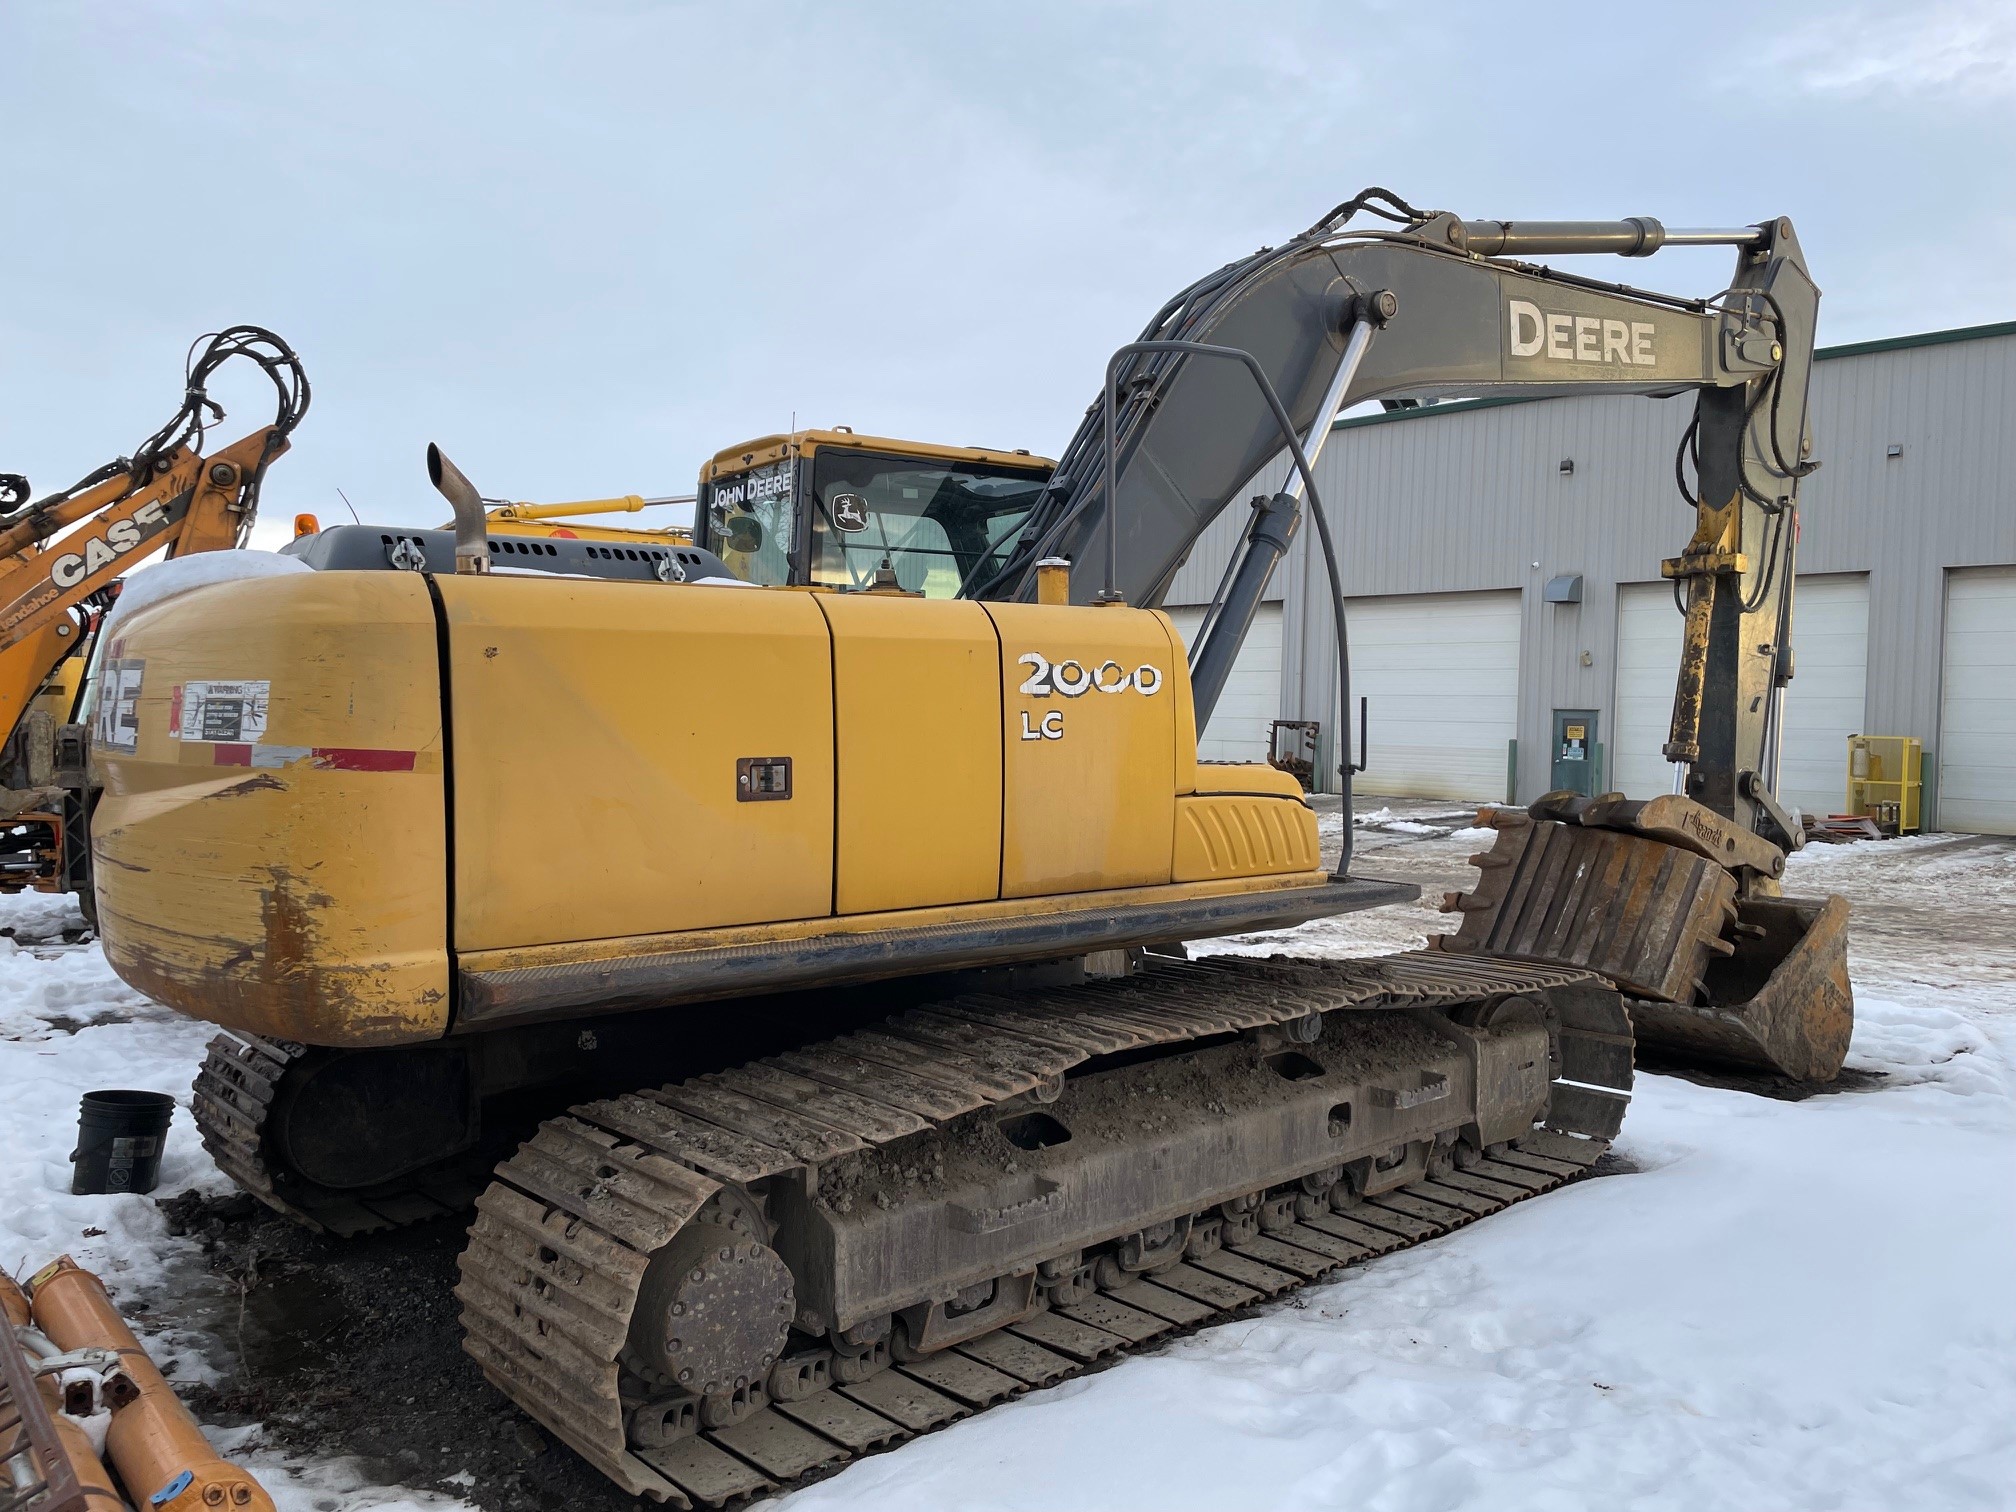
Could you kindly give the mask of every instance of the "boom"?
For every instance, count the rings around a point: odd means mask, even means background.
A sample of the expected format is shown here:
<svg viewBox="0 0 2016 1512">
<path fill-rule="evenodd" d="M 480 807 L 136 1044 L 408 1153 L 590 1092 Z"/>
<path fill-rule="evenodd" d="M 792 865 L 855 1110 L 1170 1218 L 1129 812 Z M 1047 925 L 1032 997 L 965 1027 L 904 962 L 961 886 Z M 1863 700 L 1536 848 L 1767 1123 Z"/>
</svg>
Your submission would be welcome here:
<svg viewBox="0 0 2016 1512">
<path fill-rule="evenodd" d="M 1590 392 L 1699 396 L 1681 460 L 1693 462 L 1698 527 L 1688 547 L 1664 569 L 1685 590 L 1686 640 L 1666 756 L 1686 769 L 1687 794 L 1788 848 L 1799 838 L 1773 797 L 1778 693 L 1791 674 L 1788 644 L 1798 479 L 1811 469 L 1805 420 L 1817 296 L 1789 220 L 1729 230 L 1667 231 L 1658 221 L 1502 223 L 1417 211 L 1380 190 L 1365 191 L 1283 246 L 1222 268 L 1173 298 L 1113 363 L 1106 400 L 1089 410 L 1004 568 L 970 591 L 975 598 L 1031 598 L 1039 560 L 1062 555 L 1076 563 L 1074 596 L 1156 606 L 1201 533 L 1284 447 L 1297 462 L 1287 490 L 1263 500 L 1192 658 L 1201 728 L 1297 518 L 1311 462 L 1341 410 L 1366 400 L 1488 394 L 1551 396 Z M 1515 260 L 1525 256 L 1603 252 L 1642 257 L 1669 245 L 1731 244 L 1739 260 L 1730 288 L 1704 299 L 1675 298 Z M 1341 623 L 1342 598 L 1328 521 L 1310 489 Z M 1346 229 L 1361 209 L 1388 218 L 1392 229 Z"/>
<path fill-rule="evenodd" d="M 237 326 L 212 336 L 187 368 L 183 403 L 172 418 L 127 457 L 115 458 L 69 488 L 30 502 L 26 478 L 0 473 L 0 505 L 19 506 L 0 516 L 0 730 L 7 734 L 0 766 L 0 827 L 13 841 L 0 861 L 0 889 L 70 890 L 84 869 L 80 797 L 59 780 L 55 728 L 72 710 L 46 716 L 30 707 L 55 670 L 91 637 L 115 579 L 157 551 L 176 556 L 243 546 L 251 530 L 264 473 L 308 408 L 310 389 L 295 353 L 277 336 L 256 326 Z M 204 432 L 224 412 L 207 394 L 208 379 L 236 356 L 253 360 L 272 378 L 277 396 L 275 420 L 221 450 L 204 454 Z"/>
</svg>

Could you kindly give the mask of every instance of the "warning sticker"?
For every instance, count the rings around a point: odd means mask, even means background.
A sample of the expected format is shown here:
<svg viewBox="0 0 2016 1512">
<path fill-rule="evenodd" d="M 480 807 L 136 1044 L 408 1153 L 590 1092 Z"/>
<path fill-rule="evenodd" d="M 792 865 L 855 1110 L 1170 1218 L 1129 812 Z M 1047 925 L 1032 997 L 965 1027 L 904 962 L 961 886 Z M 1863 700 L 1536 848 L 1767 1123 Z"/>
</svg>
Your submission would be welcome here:
<svg viewBox="0 0 2016 1512">
<path fill-rule="evenodd" d="M 96 716 L 92 739 L 99 747 L 131 754 L 137 751 L 139 725 L 138 712 L 145 662 L 138 658 L 110 658 L 103 664 L 96 699 Z"/>
<path fill-rule="evenodd" d="M 221 743 L 258 742 L 266 732 L 270 689 L 270 680 L 241 681 L 193 681 L 182 685 L 178 734 L 180 739 Z"/>
</svg>

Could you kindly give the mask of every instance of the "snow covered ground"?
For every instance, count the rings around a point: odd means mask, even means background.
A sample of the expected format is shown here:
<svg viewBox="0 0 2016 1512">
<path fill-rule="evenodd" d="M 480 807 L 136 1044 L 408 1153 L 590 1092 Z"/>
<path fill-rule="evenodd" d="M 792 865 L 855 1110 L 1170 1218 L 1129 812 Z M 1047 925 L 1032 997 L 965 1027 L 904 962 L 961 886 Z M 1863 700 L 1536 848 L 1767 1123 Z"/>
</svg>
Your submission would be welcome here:
<svg viewBox="0 0 2016 1512">
<path fill-rule="evenodd" d="M 791 1509 L 1360 1508 L 1383 1512 L 1534 1508 L 2001 1508 L 2016 1502 L 2016 846 L 1937 837 L 1810 849 L 1794 859 L 1788 891 L 1841 890 L 1853 900 L 1857 1089 L 1793 1102 L 1643 1075 L 1619 1147 L 1636 1172 L 1581 1184 L 1310 1290 L 1256 1319 L 1224 1325 L 937 1433 L 783 1500 Z M 66 1249 L 131 1301 L 194 1259 L 146 1198 L 67 1195 L 78 1094 L 110 1085 L 164 1090 L 182 1097 L 209 1031 L 155 1009 L 112 978 L 96 948 L 59 943 L 74 914 L 53 899 L 0 899 L 0 1106 L 0 1262 L 16 1273 Z M 1429 903 L 1226 944 L 1233 948 L 1354 954 L 1408 947 L 1442 924 L 1429 905 L 1487 838 L 1418 805 L 1359 830 L 1362 871 L 1421 882 Z M 445 1495 L 369 1486 L 345 1463 L 286 1464 L 253 1433 L 235 1435 L 286 1511 L 463 1506 Z M 183 1113 L 171 1133 L 160 1190 L 223 1189 Z M 206 1339 L 150 1340 L 186 1380 L 203 1375 Z"/>
</svg>

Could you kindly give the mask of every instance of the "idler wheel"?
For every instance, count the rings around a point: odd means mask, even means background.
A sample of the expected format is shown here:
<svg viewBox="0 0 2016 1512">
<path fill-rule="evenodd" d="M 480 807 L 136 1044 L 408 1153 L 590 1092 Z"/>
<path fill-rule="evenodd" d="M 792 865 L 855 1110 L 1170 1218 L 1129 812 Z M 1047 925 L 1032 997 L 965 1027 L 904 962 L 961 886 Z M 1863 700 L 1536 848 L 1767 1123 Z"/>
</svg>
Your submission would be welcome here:
<svg viewBox="0 0 2016 1512">
<path fill-rule="evenodd" d="M 773 1249 L 737 1228 L 705 1219 L 690 1223 L 648 1262 L 630 1326 L 629 1345 L 644 1364 L 694 1395 L 710 1396 L 742 1390 L 760 1381 L 783 1350 L 795 1309 L 791 1273 Z"/>
</svg>

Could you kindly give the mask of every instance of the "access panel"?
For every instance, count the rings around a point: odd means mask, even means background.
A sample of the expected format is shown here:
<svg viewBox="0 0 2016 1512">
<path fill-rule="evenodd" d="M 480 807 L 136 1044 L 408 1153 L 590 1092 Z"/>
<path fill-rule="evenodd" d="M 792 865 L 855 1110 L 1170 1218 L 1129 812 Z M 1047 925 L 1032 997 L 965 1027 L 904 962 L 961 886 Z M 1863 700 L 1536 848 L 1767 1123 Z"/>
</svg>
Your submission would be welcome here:
<svg viewBox="0 0 2016 1512">
<path fill-rule="evenodd" d="M 455 946 L 463 951 L 544 944 L 826 916 L 833 905 L 834 788 L 831 644 L 825 619 L 809 595 L 792 592 L 487 574 L 436 579 L 448 623 L 454 811 Z"/>
<path fill-rule="evenodd" d="M 993 900 L 998 894 L 1001 852 L 1002 693 L 997 636 L 985 610 L 977 602 L 869 594 L 814 594 L 832 629 L 837 741 L 837 912 L 847 914 Z"/>
<path fill-rule="evenodd" d="M 1121 608 L 988 604 L 1000 638 L 1004 791 L 1002 896 L 1006 898 L 1167 883 L 1171 876 L 1179 703 L 1183 698 L 1182 653 L 1161 615 Z"/>
</svg>

